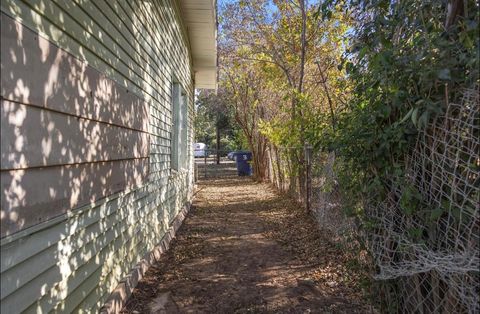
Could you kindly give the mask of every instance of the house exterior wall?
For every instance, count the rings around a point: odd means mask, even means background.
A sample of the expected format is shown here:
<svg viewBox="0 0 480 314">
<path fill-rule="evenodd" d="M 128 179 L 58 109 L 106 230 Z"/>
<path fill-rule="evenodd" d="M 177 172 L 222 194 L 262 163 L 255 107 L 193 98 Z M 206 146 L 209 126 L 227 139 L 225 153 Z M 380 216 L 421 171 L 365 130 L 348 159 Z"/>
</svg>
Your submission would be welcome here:
<svg viewBox="0 0 480 314">
<path fill-rule="evenodd" d="M 175 0 L 153 1 L 24 0 L 2 0 L 1 5 L 1 235 L 1 313 L 71 311 L 96 312 L 131 269 L 162 240 L 180 211 L 189 203 L 193 190 L 193 153 L 188 150 L 186 170 L 171 171 L 172 97 L 171 93 L 172 79 L 180 83 L 186 94 L 188 124 L 188 147 L 192 148 L 193 128 L 193 83 L 192 63 L 188 40 Z"/>
</svg>

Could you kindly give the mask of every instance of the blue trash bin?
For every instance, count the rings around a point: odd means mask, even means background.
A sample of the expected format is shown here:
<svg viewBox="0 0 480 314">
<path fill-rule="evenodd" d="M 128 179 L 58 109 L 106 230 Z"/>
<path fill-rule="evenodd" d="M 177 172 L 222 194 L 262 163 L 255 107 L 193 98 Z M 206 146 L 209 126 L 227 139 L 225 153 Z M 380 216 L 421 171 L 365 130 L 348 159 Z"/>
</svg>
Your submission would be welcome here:
<svg viewBox="0 0 480 314">
<path fill-rule="evenodd" d="M 252 170 L 250 162 L 251 162 L 252 158 L 252 153 L 250 152 L 236 152 L 235 155 L 236 164 L 237 166 L 238 176 L 248 176 L 252 175 Z"/>
</svg>

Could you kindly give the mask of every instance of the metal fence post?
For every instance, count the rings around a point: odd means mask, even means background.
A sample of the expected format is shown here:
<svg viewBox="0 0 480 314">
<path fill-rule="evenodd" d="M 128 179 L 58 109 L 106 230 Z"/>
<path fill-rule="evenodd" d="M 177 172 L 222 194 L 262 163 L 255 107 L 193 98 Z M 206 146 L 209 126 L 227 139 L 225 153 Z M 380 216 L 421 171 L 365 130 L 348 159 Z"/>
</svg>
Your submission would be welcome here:
<svg viewBox="0 0 480 314">
<path fill-rule="evenodd" d="M 194 182 L 196 183 L 198 180 L 198 166 L 196 162 L 195 161 L 194 159 Z"/>
<path fill-rule="evenodd" d="M 306 207 L 307 211 L 311 211 L 311 198 L 312 194 L 311 179 L 312 175 L 311 171 L 312 157 L 312 147 L 307 144 L 309 143 L 306 143 L 304 147 L 305 152 L 306 170 L 306 196 L 305 194 L 306 202 Z"/>
<path fill-rule="evenodd" d="M 207 159 L 208 151 L 206 148 L 204 151 L 204 174 L 206 180 L 207 177 Z"/>
</svg>

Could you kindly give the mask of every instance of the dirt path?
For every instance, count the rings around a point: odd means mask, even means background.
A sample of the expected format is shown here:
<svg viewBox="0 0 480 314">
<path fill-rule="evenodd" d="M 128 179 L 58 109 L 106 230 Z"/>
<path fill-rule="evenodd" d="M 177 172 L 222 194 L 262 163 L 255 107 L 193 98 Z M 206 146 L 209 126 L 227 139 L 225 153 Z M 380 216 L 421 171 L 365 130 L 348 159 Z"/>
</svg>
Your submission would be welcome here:
<svg viewBox="0 0 480 314">
<path fill-rule="evenodd" d="M 350 262 L 317 230 L 315 221 L 287 198 L 279 196 L 269 185 L 254 183 L 250 179 L 233 177 L 200 182 L 192 210 L 180 230 L 170 249 L 156 265 L 152 266 L 127 303 L 123 313 L 337 313 L 367 313 L 371 311 L 369 306 L 364 304 L 357 283 L 358 277 L 352 276 L 345 265 Z"/>
</svg>

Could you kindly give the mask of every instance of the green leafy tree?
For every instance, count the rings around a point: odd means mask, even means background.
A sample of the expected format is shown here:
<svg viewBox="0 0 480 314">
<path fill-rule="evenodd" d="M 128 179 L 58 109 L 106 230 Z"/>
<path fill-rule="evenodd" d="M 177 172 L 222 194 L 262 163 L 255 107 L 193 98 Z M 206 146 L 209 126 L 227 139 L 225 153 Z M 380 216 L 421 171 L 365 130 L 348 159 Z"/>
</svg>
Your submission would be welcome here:
<svg viewBox="0 0 480 314">
<path fill-rule="evenodd" d="M 298 148 L 290 151 L 291 165 L 296 165 L 293 170 L 300 181 L 299 186 L 303 189 L 304 169 L 303 145 L 307 142 L 318 147 L 320 142 L 319 137 L 324 128 L 332 128 L 331 121 L 342 101 L 344 102 L 349 91 L 343 70 L 338 69 L 344 47 L 344 34 L 348 27 L 348 15 L 341 13 L 331 15 L 331 19 L 319 19 L 318 6 L 302 0 L 297 1 L 259 1 L 251 2 L 241 1 L 228 3 L 222 11 L 221 53 L 224 57 L 222 64 L 226 71 L 230 68 L 246 63 L 252 66 L 249 71 L 254 72 L 255 80 L 250 84 L 255 90 L 260 88 L 264 91 L 256 101 L 255 108 L 261 108 L 265 111 L 261 118 L 257 120 L 261 133 L 266 136 L 273 152 L 278 147 Z"/>
<path fill-rule="evenodd" d="M 446 1 L 424 1 L 412 0 L 400 1 L 372 0 L 370 1 L 354 1 L 349 4 L 349 10 L 355 11 L 356 21 L 354 25 L 355 31 L 351 34 L 349 50 L 344 59 L 344 66 L 353 85 L 353 96 L 339 118 L 338 135 L 327 145 L 335 147 L 348 162 L 348 175 L 356 174 L 360 179 L 355 181 L 359 186 L 352 185 L 352 191 L 364 191 L 366 186 L 381 198 L 388 190 L 388 185 L 393 173 L 398 173 L 405 162 L 404 157 L 411 148 L 412 143 L 418 130 L 424 128 L 432 118 L 445 110 L 449 102 L 460 102 L 461 92 L 464 88 L 473 87 L 478 81 L 479 66 L 478 55 L 479 48 L 478 33 L 478 5 L 473 1 L 465 1 L 466 7 L 459 11 L 451 12 Z"/>
</svg>

